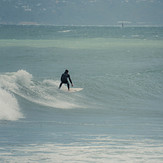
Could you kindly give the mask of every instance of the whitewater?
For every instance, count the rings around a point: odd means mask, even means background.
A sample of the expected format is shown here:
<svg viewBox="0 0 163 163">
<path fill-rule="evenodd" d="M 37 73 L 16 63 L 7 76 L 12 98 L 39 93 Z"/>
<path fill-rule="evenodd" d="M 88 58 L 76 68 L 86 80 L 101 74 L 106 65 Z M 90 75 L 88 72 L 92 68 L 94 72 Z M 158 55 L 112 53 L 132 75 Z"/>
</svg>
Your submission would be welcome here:
<svg viewBox="0 0 163 163">
<path fill-rule="evenodd" d="M 122 28 L 118 27 L 92 26 L 27 26 L 1 25 L 0 28 L 0 162 L 54 162 L 58 163 L 63 162 L 99 162 L 103 163 L 112 162 L 156 162 L 161 163 L 163 160 L 163 66 L 163 27 L 128 27 Z M 70 92 L 64 90 L 68 89 L 63 85 L 62 89 L 58 89 L 60 82 L 60 78 L 65 69 L 69 70 L 75 88 L 83 88 L 83 90 L 78 92 Z"/>
</svg>

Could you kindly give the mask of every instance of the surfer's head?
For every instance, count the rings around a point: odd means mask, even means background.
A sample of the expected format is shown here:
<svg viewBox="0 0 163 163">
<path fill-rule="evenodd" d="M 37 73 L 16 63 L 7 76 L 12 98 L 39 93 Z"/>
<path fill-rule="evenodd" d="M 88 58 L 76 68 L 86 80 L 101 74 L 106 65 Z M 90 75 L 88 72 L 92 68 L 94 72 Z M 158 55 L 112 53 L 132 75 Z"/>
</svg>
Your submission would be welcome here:
<svg viewBox="0 0 163 163">
<path fill-rule="evenodd" d="M 69 71 L 66 69 L 65 72 L 67 75 Z"/>
</svg>

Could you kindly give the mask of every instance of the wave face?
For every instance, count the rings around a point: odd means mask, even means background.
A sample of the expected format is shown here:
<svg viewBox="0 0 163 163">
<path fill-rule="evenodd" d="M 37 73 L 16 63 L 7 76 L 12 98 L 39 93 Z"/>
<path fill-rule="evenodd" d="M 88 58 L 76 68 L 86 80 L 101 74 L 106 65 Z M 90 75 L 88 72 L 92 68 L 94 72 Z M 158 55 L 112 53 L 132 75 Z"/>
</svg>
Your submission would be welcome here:
<svg viewBox="0 0 163 163">
<path fill-rule="evenodd" d="M 67 91 L 66 93 L 61 90 L 58 90 L 59 81 L 52 80 L 34 81 L 33 75 L 24 70 L 20 70 L 16 72 L 6 73 L 0 76 L 0 99 L 1 109 L 0 120 L 16 120 L 23 117 L 22 113 L 20 112 L 20 108 L 17 100 L 15 96 L 19 96 L 33 103 L 37 103 L 37 104 L 54 108 L 67 109 L 77 108 L 82 106 L 77 103 L 74 99 L 74 97 L 71 93 L 71 96 Z M 63 89 L 66 89 L 66 86 L 63 86 Z"/>
</svg>

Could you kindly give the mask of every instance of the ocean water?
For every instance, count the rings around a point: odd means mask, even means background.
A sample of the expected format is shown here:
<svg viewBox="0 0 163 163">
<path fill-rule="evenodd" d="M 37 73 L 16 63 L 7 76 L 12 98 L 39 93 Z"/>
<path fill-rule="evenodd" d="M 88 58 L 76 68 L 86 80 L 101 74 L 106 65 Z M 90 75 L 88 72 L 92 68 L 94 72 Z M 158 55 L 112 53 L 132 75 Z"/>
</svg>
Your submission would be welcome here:
<svg viewBox="0 0 163 163">
<path fill-rule="evenodd" d="M 48 162 L 57 163 L 68 162 L 72 163 L 81 162 L 96 163 L 135 162 L 155 162 L 159 163 L 163 162 L 163 27 L 128 27 L 122 28 L 116 27 L 94 26 L 25 26 L 1 25 L 0 28 L 0 162 Z M 65 69 L 69 70 L 74 86 L 84 89 L 81 91 L 72 93 L 63 91 L 66 87 L 64 85 L 60 91 L 58 87 L 61 75 Z"/>
</svg>

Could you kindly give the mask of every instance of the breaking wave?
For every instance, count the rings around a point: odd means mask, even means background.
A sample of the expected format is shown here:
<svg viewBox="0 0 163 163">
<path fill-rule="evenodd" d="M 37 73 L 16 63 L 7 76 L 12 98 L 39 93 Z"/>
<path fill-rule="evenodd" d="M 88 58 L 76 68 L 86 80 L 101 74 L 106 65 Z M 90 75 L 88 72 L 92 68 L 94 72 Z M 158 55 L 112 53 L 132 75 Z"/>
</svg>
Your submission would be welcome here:
<svg viewBox="0 0 163 163">
<path fill-rule="evenodd" d="M 73 95 L 74 94 L 68 94 L 68 92 L 64 92 L 60 90 L 58 90 L 58 87 L 59 81 L 52 80 L 34 81 L 32 74 L 31 74 L 24 70 L 20 70 L 16 72 L 7 73 L 0 75 L 0 113 L 0 120 L 16 120 L 23 117 L 22 112 L 21 114 L 20 109 L 16 96 L 18 96 L 22 97 L 31 102 L 50 107 L 55 108 L 68 109 L 77 108 L 81 107 L 75 99 L 78 98 L 77 94 Z"/>
</svg>

